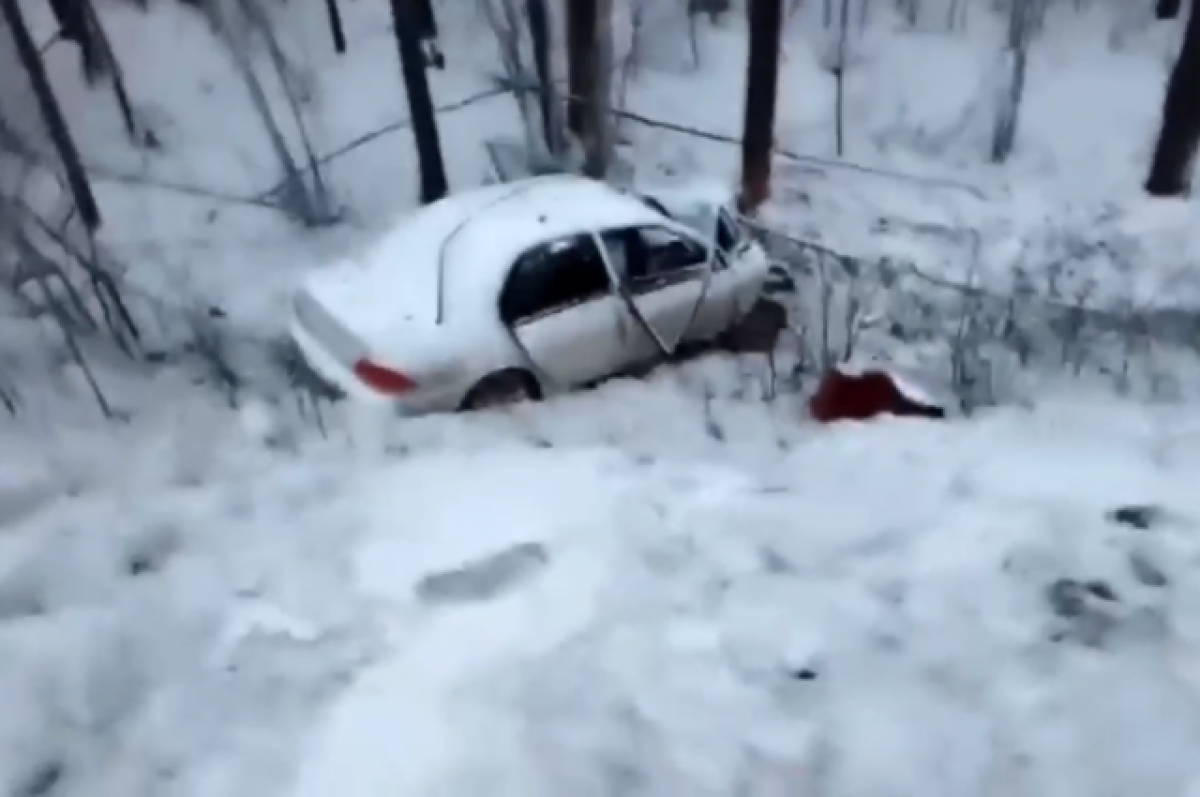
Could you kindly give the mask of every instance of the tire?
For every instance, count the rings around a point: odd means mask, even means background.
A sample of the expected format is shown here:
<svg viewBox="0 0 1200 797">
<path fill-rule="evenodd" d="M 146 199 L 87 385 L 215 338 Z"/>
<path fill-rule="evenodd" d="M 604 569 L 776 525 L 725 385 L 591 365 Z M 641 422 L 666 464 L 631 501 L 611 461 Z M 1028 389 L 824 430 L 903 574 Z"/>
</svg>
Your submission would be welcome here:
<svg viewBox="0 0 1200 797">
<path fill-rule="evenodd" d="M 721 348 L 736 353 L 768 353 L 774 350 L 781 333 L 788 328 L 788 314 L 786 308 L 778 302 L 767 298 L 759 298 L 751 308 L 722 334 L 719 343 Z"/>
<path fill-rule="evenodd" d="M 541 390 L 535 377 L 527 371 L 516 369 L 505 369 L 488 375 L 475 384 L 461 402 L 460 411 L 468 412 L 505 407 L 529 401 L 538 401 L 541 397 Z"/>
</svg>

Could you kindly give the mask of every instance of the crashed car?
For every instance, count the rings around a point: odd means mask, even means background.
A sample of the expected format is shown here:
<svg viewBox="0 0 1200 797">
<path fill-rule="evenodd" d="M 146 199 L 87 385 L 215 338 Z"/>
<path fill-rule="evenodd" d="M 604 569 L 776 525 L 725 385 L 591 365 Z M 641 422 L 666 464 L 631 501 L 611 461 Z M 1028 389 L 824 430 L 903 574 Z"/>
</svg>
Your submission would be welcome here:
<svg viewBox="0 0 1200 797">
<path fill-rule="evenodd" d="M 689 344 L 717 339 L 744 319 L 759 298 L 770 267 L 766 253 L 740 229 L 724 189 L 697 186 L 637 194 L 578 176 L 553 174 L 458 193 L 416 211 L 366 251 L 311 276 L 293 297 L 290 332 L 308 369 L 339 394 L 368 401 L 391 402 L 402 415 L 483 408 L 567 391 L 668 358 Z"/>
</svg>

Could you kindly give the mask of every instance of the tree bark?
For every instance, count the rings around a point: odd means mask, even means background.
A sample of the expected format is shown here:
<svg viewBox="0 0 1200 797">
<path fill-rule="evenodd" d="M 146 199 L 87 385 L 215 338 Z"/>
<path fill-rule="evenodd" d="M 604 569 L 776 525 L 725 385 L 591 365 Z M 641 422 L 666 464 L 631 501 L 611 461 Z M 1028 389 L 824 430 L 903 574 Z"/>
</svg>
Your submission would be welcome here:
<svg viewBox="0 0 1200 797">
<path fill-rule="evenodd" d="M 547 150 L 553 156 L 561 155 L 563 150 L 561 123 L 555 88 L 553 84 L 553 76 L 551 54 L 551 37 L 549 25 L 549 16 L 546 0 L 527 0 L 526 7 L 527 22 L 532 44 L 534 66 L 539 85 L 538 97 L 542 124 L 542 131 Z"/>
<path fill-rule="evenodd" d="M 587 135 L 586 127 L 587 109 L 595 92 L 596 74 L 596 26 L 599 18 L 597 0 L 566 0 L 566 36 L 568 71 L 567 128 L 582 141 Z"/>
<path fill-rule="evenodd" d="M 597 19 L 592 47 L 592 80 L 591 93 L 588 98 L 584 137 L 585 153 L 582 173 L 596 179 L 606 178 L 611 162 L 614 144 L 613 136 L 614 128 L 611 110 L 613 64 L 612 17 L 612 0 L 595 0 Z"/>
<path fill-rule="evenodd" d="M 747 65 L 742 152 L 742 188 L 739 202 L 742 213 L 751 213 L 769 198 L 779 57 L 783 14 L 782 0 L 748 0 L 747 7 L 749 27 L 749 51 Z"/>
<path fill-rule="evenodd" d="M 1192 4 L 1181 50 L 1169 80 L 1164 101 L 1161 126 L 1145 188 L 1149 195 L 1161 197 L 1183 196 L 1189 192 L 1200 139 L 1200 0 Z"/>
<path fill-rule="evenodd" d="M 97 230 L 101 223 L 101 215 L 80 157 L 56 97 L 50 84 L 36 46 L 24 19 L 18 0 L 0 0 L 0 8 L 21 62 L 26 71 L 49 136 L 61 159 L 70 191 L 82 219 L 89 230 Z"/>
<path fill-rule="evenodd" d="M 437 201 L 448 194 L 448 185 L 433 104 L 425 70 L 424 56 L 419 37 L 419 6 L 427 0 L 390 0 L 396 38 L 406 90 L 420 173 L 420 201 L 425 204 Z"/>
</svg>

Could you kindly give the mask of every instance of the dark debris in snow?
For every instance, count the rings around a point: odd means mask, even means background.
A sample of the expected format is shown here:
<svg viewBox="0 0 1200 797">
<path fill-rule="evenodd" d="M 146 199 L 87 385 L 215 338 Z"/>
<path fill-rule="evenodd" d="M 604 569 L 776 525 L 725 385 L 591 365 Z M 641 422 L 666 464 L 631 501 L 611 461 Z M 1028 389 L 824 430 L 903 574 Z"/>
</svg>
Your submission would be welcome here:
<svg viewBox="0 0 1200 797">
<path fill-rule="evenodd" d="M 416 594 L 423 602 L 431 604 L 457 604 L 490 600 L 519 586 L 542 570 L 549 561 L 549 552 L 541 543 L 528 542 L 515 545 L 498 552 L 465 563 L 458 567 L 426 575 L 416 584 Z"/>
<path fill-rule="evenodd" d="M 1166 512 L 1160 507 L 1152 505 L 1129 505 L 1116 508 L 1108 512 L 1106 516 L 1109 521 L 1119 525 L 1123 525 L 1140 530 L 1148 530 L 1160 525 L 1166 518 Z"/>
</svg>

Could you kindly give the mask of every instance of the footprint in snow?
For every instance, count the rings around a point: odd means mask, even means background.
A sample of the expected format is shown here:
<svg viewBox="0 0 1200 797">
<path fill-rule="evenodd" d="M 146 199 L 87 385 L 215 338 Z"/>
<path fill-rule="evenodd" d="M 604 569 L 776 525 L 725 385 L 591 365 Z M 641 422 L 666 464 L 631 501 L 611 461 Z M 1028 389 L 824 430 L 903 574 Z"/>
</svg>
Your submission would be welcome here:
<svg viewBox="0 0 1200 797">
<path fill-rule="evenodd" d="M 498 552 L 469 561 L 453 569 L 435 572 L 424 576 L 415 587 L 416 596 L 424 603 L 432 605 L 459 604 L 487 601 L 509 592 L 527 582 L 544 568 L 549 561 L 549 552 L 541 543 L 528 542 L 515 545 Z"/>
</svg>

